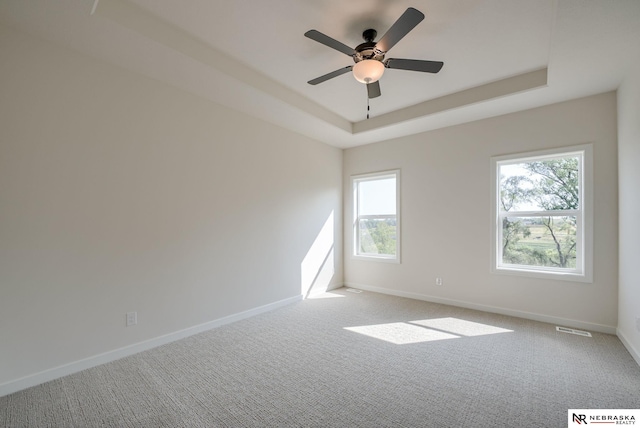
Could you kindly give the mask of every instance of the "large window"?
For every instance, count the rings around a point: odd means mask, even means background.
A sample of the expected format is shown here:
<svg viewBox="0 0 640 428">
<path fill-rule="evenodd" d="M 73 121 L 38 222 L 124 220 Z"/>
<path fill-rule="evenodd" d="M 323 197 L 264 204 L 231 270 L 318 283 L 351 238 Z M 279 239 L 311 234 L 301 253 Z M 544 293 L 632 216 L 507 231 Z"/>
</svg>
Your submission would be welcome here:
<svg viewBox="0 0 640 428">
<path fill-rule="evenodd" d="M 375 259 L 385 261 L 399 262 L 400 258 L 399 191 L 399 170 L 362 175 L 352 177 L 354 211 L 353 232 L 353 256 L 357 258 Z"/>
<path fill-rule="evenodd" d="M 592 238 L 591 165 L 591 145 L 585 145 L 555 150 L 492 158 L 494 190 L 493 243 L 493 270 L 499 273 L 511 273 L 587 282 L 591 281 Z"/>
</svg>

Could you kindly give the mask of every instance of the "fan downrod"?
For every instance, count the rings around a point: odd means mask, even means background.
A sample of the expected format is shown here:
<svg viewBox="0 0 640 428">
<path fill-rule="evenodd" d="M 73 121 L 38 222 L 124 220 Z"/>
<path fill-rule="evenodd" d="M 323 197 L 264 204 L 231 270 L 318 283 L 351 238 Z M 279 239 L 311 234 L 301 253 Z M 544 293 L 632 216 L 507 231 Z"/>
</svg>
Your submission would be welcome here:
<svg viewBox="0 0 640 428">
<path fill-rule="evenodd" d="M 377 31 L 374 29 L 366 29 L 362 34 L 362 36 L 366 43 L 367 42 L 373 42 L 377 35 Z"/>
</svg>

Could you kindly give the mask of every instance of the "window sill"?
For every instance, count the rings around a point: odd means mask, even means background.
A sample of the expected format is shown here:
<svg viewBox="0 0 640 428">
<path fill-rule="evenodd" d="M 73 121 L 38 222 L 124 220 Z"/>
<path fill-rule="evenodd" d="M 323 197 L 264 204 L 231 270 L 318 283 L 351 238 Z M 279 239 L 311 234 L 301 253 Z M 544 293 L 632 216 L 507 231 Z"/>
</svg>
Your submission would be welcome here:
<svg viewBox="0 0 640 428">
<path fill-rule="evenodd" d="M 521 268 L 494 267 L 490 272 L 494 274 L 530 277 L 551 280 L 569 281 L 573 282 L 592 283 L 592 279 L 590 275 L 570 272 L 557 272 L 537 270 L 533 270 Z"/>
<path fill-rule="evenodd" d="M 396 257 L 394 258 L 381 256 L 377 256 L 371 255 L 372 256 L 358 255 L 352 255 L 351 258 L 352 260 L 369 261 L 380 262 L 387 263 L 400 264 L 400 259 Z"/>
</svg>

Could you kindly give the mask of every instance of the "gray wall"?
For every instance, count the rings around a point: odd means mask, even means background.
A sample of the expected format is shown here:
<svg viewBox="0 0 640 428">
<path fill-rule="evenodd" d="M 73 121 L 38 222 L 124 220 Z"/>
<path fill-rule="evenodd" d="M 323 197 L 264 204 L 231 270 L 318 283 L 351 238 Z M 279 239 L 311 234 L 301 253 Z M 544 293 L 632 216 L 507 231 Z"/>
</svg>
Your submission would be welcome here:
<svg viewBox="0 0 640 428">
<path fill-rule="evenodd" d="M 145 78 L 0 26 L 0 133 L 0 387 L 15 380 L 181 330 L 307 293 L 312 285 L 318 289 L 342 284 L 341 197 L 342 151 L 203 100 L 159 82 Z M 125 328 L 125 312 L 138 311 L 138 326 Z"/>
<path fill-rule="evenodd" d="M 346 150 L 344 156 L 345 256 L 345 280 L 347 284 L 372 290 L 454 304 L 613 333 L 617 324 L 617 184 L 616 93 L 608 93 L 572 101 Z M 490 160 L 492 156 L 574 145 L 593 142 L 594 154 L 595 243 L 593 284 L 491 274 L 490 265 L 491 233 Z M 349 197 L 349 175 L 401 168 L 402 264 L 393 264 L 350 259 L 352 206 Z M 443 286 L 435 286 L 435 277 L 443 277 Z"/>
<path fill-rule="evenodd" d="M 639 267 L 640 257 L 640 68 L 630 74 L 618 90 L 618 114 L 619 128 L 618 132 L 619 146 L 619 211 L 620 247 L 619 278 L 619 300 L 618 334 L 640 365 L 640 271 Z"/>
</svg>

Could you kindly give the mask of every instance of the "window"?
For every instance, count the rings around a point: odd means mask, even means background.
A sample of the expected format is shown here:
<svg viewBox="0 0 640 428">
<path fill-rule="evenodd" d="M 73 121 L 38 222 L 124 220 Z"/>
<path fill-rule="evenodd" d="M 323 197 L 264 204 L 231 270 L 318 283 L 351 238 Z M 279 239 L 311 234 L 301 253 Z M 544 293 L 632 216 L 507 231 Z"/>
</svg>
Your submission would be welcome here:
<svg viewBox="0 0 640 428">
<path fill-rule="evenodd" d="M 493 233 L 492 270 L 497 273 L 508 273 L 587 282 L 591 282 L 592 240 L 592 210 L 591 145 L 584 145 L 554 150 L 492 158 L 494 215 L 492 222 Z"/>
<path fill-rule="evenodd" d="M 353 232 L 353 253 L 354 258 L 373 259 L 384 261 L 399 262 L 400 236 L 399 213 L 399 170 L 362 175 L 352 177 L 354 211 Z"/>
</svg>

